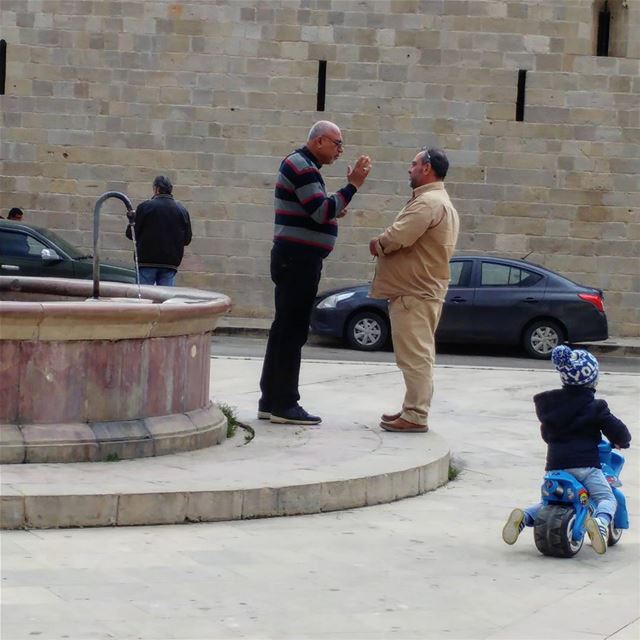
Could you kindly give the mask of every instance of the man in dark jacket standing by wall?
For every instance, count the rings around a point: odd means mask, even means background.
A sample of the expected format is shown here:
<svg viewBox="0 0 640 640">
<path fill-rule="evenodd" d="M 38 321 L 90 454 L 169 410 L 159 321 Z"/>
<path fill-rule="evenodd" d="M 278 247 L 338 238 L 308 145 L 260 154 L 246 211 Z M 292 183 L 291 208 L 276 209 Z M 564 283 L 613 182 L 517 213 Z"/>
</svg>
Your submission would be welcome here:
<svg viewBox="0 0 640 640">
<path fill-rule="evenodd" d="M 134 227 L 139 266 L 141 284 L 155 284 L 163 286 L 174 286 L 177 270 L 182 260 L 185 246 L 190 244 L 192 237 L 190 218 L 186 208 L 172 197 L 173 185 L 166 176 L 157 176 L 153 182 L 153 197 L 139 204 L 136 210 Z M 131 225 L 126 229 L 126 236 L 132 240 Z"/>
</svg>

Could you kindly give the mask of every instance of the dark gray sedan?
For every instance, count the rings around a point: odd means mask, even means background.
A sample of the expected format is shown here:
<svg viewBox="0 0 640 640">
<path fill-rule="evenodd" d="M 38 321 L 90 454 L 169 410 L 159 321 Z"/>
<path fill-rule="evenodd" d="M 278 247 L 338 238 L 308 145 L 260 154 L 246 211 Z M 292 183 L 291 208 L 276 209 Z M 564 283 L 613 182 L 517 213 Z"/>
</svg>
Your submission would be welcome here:
<svg viewBox="0 0 640 640">
<path fill-rule="evenodd" d="M 605 340 L 608 336 L 608 328 L 601 290 L 580 285 L 546 268 L 521 260 L 482 256 L 462 256 L 451 259 L 451 280 L 436 337 L 437 342 L 456 343 L 519 345 L 533 358 L 548 358 L 552 349 L 560 343 Z M 389 340 L 390 328 L 386 301 L 368 298 L 369 284 L 324 292 L 316 298 L 311 320 L 311 329 L 314 334 L 344 338 L 347 345 L 355 349 L 370 351 L 382 349 Z"/>
<path fill-rule="evenodd" d="M 38 277 L 53 277 L 91 279 L 93 275 L 93 257 L 72 245 L 59 235 L 45 228 L 14 221 L 0 220 L 0 275 L 8 276 L 15 275 Z M 100 262 L 100 280 L 127 283 L 136 283 L 136 270 L 124 265 Z"/>
</svg>

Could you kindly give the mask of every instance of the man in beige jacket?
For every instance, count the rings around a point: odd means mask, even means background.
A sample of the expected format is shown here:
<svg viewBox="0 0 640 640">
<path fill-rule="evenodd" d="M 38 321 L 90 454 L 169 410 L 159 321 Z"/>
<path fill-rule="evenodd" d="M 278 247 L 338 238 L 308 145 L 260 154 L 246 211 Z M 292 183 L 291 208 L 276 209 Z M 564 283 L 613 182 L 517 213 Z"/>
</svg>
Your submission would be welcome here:
<svg viewBox="0 0 640 640">
<path fill-rule="evenodd" d="M 458 235 L 460 221 L 443 184 L 449 165 L 448 159 L 442 150 L 428 149 L 418 153 L 412 161 L 409 172 L 412 197 L 395 219 L 394 223 L 379 236 L 370 241 L 370 253 L 379 259 L 369 296 L 389 300 L 389 311 L 396 362 L 403 374 L 406 390 L 402 411 L 392 414 L 383 414 L 380 426 L 387 431 L 402 432 L 424 432 L 428 430 L 427 419 L 433 393 L 432 371 L 435 359 L 435 334 L 449 282 L 449 260 L 453 253 Z"/>
</svg>

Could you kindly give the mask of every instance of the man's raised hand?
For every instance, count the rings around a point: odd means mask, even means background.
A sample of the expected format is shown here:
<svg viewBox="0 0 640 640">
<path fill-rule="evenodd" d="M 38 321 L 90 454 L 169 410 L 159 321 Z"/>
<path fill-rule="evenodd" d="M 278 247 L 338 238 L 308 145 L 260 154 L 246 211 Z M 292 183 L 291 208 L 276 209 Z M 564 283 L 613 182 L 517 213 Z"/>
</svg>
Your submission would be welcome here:
<svg viewBox="0 0 640 640">
<path fill-rule="evenodd" d="M 347 179 L 350 184 L 357 188 L 360 188 L 366 179 L 371 169 L 372 164 L 369 156 L 361 155 L 357 160 L 353 169 L 349 165 L 347 172 Z"/>
</svg>

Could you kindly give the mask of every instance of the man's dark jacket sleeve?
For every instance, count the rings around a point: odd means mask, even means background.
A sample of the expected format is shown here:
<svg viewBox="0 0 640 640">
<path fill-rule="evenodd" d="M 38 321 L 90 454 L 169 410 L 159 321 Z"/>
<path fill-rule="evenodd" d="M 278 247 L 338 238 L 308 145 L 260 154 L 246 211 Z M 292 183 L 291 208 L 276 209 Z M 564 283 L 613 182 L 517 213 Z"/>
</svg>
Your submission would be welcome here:
<svg viewBox="0 0 640 640">
<path fill-rule="evenodd" d="M 192 231 L 190 217 L 188 210 L 184 207 L 184 217 L 186 229 L 185 232 L 185 240 L 184 242 L 185 246 L 190 244 L 192 239 Z"/>
<path fill-rule="evenodd" d="M 141 228 L 143 215 L 142 214 L 142 202 L 136 208 L 135 216 L 134 220 L 136 235 L 137 238 L 139 236 L 139 232 Z M 128 239 L 132 240 L 131 224 L 127 225 L 125 234 Z M 189 225 L 189 232 L 190 230 L 190 223 Z"/>
</svg>

